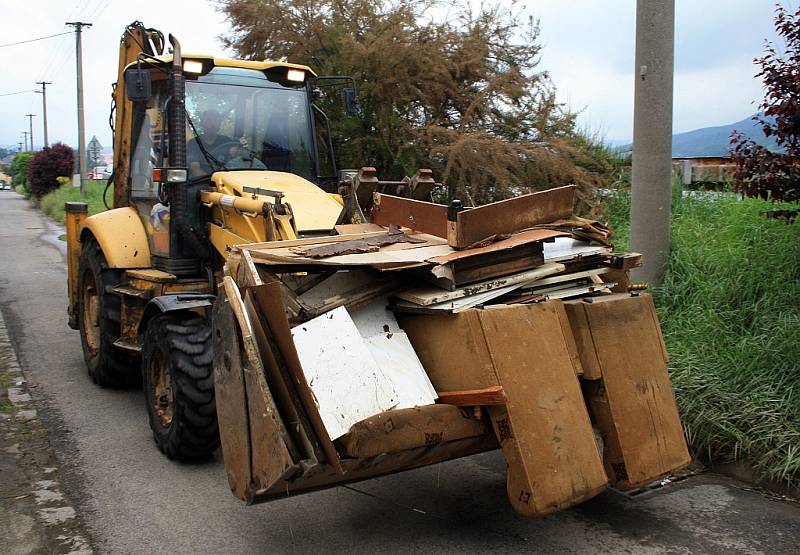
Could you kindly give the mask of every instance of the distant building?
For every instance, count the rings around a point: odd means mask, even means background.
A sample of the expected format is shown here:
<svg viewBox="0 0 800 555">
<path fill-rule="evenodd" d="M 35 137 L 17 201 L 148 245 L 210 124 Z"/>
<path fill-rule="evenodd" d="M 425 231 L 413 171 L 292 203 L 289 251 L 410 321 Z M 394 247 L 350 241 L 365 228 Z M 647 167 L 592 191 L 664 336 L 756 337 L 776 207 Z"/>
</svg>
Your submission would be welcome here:
<svg viewBox="0 0 800 555">
<path fill-rule="evenodd" d="M 673 173 L 681 176 L 683 185 L 688 186 L 698 183 L 720 183 L 732 180 L 733 172 L 735 167 L 731 160 L 730 156 L 685 156 L 681 157 L 674 157 L 672 160 Z"/>
</svg>

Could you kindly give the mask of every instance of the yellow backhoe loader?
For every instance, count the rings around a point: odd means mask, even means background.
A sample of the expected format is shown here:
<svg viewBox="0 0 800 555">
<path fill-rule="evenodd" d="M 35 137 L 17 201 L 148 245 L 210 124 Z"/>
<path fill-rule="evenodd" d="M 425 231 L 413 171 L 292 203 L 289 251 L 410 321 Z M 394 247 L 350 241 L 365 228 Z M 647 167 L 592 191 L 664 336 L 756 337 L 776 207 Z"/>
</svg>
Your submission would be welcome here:
<svg viewBox="0 0 800 555">
<path fill-rule="evenodd" d="M 605 226 L 573 215 L 574 187 L 563 187 L 477 208 L 432 203 L 431 193 L 438 185 L 428 169 L 398 181 L 380 181 L 372 168 L 337 170 L 328 117 L 315 101 L 326 86 L 342 89 L 343 111 L 357 115 L 355 84 L 347 77 L 317 76 L 310 67 L 284 62 L 234 60 L 183 53 L 176 37 L 169 36 L 170 54 L 163 33 L 135 21 L 121 37 L 118 78 L 113 93 L 114 150 L 113 209 L 87 218 L 85 203 L 67 203 L 69 323 L 80 335 L 89 376 L 101 387 L 143 386 L 150 423 L 158 448 L 170 458 L 189 461 L 210 456 L 220 445 L 232 493 L 252 503 L 427 465 L 501 447 L 508 464 L 508 497 L 518 513 L 537 517 L 583 501 L 612 485 L 623 490 L 642 486 L 688 463 L 688 455 L 666 368 L 666 354 L 650 297 L 628 281 L 628 270 L 641 262 L 635 253 L 612 253 Z"/>
</svg>

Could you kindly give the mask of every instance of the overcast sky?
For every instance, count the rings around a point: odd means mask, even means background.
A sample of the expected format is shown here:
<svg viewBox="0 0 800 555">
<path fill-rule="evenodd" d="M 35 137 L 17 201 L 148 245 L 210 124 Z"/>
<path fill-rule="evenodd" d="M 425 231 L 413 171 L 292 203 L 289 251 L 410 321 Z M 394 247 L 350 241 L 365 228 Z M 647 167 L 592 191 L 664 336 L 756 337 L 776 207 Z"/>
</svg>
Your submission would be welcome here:
<svg viewBox="0 0 800 555">
<path fill-rule="evenodd" d="M 529 0 L 521 4 L 541 21 L 542 68 L 550 71 L 562 101 L 581 113 L 580 124 L 614 143 L 629 142 L 632 132 L 635 13 L 635 0 Z M 762 53 L 764 38 L 774 39 L 772 16 L 775 3 L 770 0 L 676 0 L 676 32 L 674 132 L 735 122 L 752 114 L 761 95 L 761 83 L 753 77 L 757 70 L 751 60 Z M 110 146 L 111 134 L 108 125 L 111 85 L 116 78 L 119 38 L 126 24 L 137 19 L 179 37 L 185 52 L 225 54 L 217 37 L 229 31 L 224 17 L 209 0 L 0 0 L 3 32 L 0 45 L 68 31 L 63 22 L 76 20 L 95 23 L 93 27 L 84 30 L 84 69 L 87 143 L 94 134 L 104 146 Z M 0 47 L 0 95 L 35 89 L 35 81 L 53 81 L 47 89 L 49 140 L 77 144 L 74 35 L 70 34 L 17 46 Z M 22 140 L 22 131 L 28 129 L 27 113 L 34 113 L 34 145 L 42 146 L 41 94 L 27 93 L 0 97 L 0 145 L 13 145 Z M 796 7 L 798 0 L 783 0 L 789 8 Z"/>
</svg>

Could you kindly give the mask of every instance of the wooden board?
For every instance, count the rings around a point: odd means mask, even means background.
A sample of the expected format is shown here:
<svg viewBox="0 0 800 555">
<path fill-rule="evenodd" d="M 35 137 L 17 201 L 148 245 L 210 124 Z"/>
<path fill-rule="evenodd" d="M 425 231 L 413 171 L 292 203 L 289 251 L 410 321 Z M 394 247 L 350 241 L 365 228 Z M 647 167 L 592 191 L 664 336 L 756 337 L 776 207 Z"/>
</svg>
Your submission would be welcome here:
<svg viewBox="0 0 800 555">
<path fill-rule="evenodd" d="M 450 291 L 437 287 L 421 287 L 398 293 L 396 297 L 407 301 L 426 306 L 453 300 L 520 283 L 524 284 L 564 271 L 565 267 L 561 264 L 554 263 L 544 265 L 531 270 L 477 283 Z"/>
<path fill-rule="evenodd" d="M 690 459 L 667 368 L 667 357 L 652 298 L 646 294 L 635 296 L 620 294 L 597 299 L 592 303 L 584 306 L 593 345 L 602 378 L 586 384 L 589 405 L 602 432 L 605 446 L 605 465 L 609 477 L 618 489 L 629 489 L 644 485 L 689 463 Z"/>
<path fill-rule="evenodd" d="M 507 397 L 502 386 L 493 386 L 488 388 L 457 391 L 446 391 L 438 392 L 439 403 L 460 406 L 497 405 L 505 405 L 507 401 Z"/>
<path fill-rule="evenodd" d="M 283 285 L 274 275 L 270 279 L 264 279 L 264 285 L 254 289 L 254 297 L 259 310 L 264 318 L 270 333 L 279 349 L 281 357 L 285 363 L 293 381 L 301 404 L 308 418 L 319 443 L 329 464 L 338 472 L 342 472 L 342 468 L 334 446 L 321 419 L 312 394 L 304 377 L 298 356 L 292 339 L 288 321 L 284 312 L 283 293 Z"/>
<path fill-rule="evenodd" d="M 587 316 L 584 309 L 586 304 L 582 299 L 565 301 L 564 304 L 569 323 L 583 370 L 583 378 L 587 380 L 595 380 L 601 378 L 601 373 L 600 364 L 597 358 Z"/>
<path fill-rule="evenodd" d="M 371 215 L 373 223 L 385 226 L 394 225 L 406 227 L 443 238 L 447 238 L 447 206 L 438 204 L 378 193 L 373 194 L 373 206 Z"/>
<path fill-rule="evenodd" d="M 559 301 L 533 305 L 519 305 L 484 311 L 474 310 L 455 315 L 405 317 L 399 320 L 407 332 L 435 387 L 440 391 L 474 389 L 502 386 L 508 399 L 506 406 L 489 406 L 489 412 L 493 426 L 508 464 L 507 490 L 512 507 L 524 516 L 542 516 L 578 503 L 599 493 L 605 488 L 607 481 L 574 367 L 575 353 L 565 334 L 563 307 Z"/>
<path fill-rule="evenodd" d="M 521 196 L 458 212 L 456 222 L 448 222 L 447 235 L 449 245 L 456 249 L 463 249 L 497 235 L 505 235 L 527 229 L 538 224 L 547 223 L 571 216 L 575 199 L 575 185 L 567 186 Z"/>
<path fill-rule="evenodd" d="M 571 352 L 559 320 L 560 303 L 525 304 L 525 311 L 512 307 L 480 313 L 488 347 L 492 355 L 498 378 L 508 397 L 507 405 L 488 407 L 492 423 L 509 467 L 507 490 L 512 505 L 517 512 L 526 516 L 542 516 L 584 501 L 603 491 L 608 483 L 579 384 L 574 371 Z M 524 339 L 507 332 L 516 328 L 527 330 Z"/>
</svg>

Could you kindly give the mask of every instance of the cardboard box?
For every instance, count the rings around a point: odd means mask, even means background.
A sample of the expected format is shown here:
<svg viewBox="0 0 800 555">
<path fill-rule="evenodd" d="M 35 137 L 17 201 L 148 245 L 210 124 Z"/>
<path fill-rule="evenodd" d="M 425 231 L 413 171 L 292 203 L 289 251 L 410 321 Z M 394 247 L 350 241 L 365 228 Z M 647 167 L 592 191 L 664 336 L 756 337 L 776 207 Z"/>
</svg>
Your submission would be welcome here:
<svg viewBox="0 0 800 555">
<path fill-rule="evenodd" d="M 615 487 L 625 490 L 645 485 L 688 464 L 690 459 L 667 368 L 667 354 L 652 298 L 648 295 L 615 294 L 596 298 L 590 303 L 579 301 L 566 303 L 584 369 L 584 378 L 593 378 L 583 383 L 588 405 L 604 440 L 604 462 L 608 476 Z"/>
<path fill-rule="evenodd" d="M 418 315 L 399 318 L 437 391 L 474 389 L 502 385 L 508 398 L 507 405 L 488 407 L 492 425 L 508 464 L 507 488 L 510 501 L 517 512 L 526 516 L 542 516 L 581 502 L 603 491 L 608 483 L 576 373 L 577 357 L 562 302 L 554 301 L 531 305 L 513 305 L 481 310 L 470 310 L 454 315 Z"/>
</svg>

